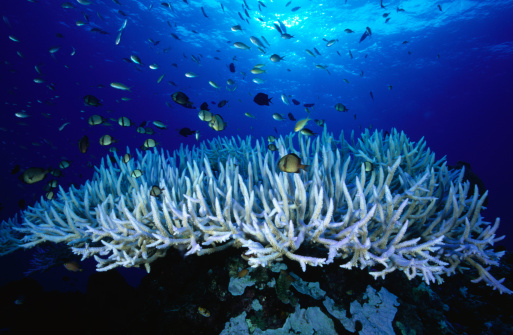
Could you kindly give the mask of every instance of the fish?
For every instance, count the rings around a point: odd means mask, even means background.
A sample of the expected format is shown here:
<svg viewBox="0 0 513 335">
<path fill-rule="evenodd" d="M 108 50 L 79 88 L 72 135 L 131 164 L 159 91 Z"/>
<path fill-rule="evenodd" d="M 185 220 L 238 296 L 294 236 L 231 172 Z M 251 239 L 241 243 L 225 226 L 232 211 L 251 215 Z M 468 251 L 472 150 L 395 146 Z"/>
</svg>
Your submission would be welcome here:
<svg viewBox="0 0 513 335">
<path fill-rule="evenodd" d="M 236 69 L 235 71 L 235 67 L 234 63 L 230 63 L 229 68 L 230 72 L 235 73 Z"/>
<path fill-rule="evenodd" d="M 255 116 L 254 116 L 248 112 L 246 112 L 245 115 L 246 116 L 250 118 L 255 118 Z"/>
<path fill-rule="evenodd" d="M 260 1 L 258 1 L 259 5 L 260 5 L 265 8 L 267 8 L 264 3 L 263 3 Z"/>
<path fill-rule="evenodd" d="M 112 87 L 117 89 L 122 90 L 130 91 L 130 88 L 123 84 L 118 82 L 113 82 L 109 85 Z"/>
<path fill-rule="evenodd" d="M 199 76 L 193 72 L 188 72 L 184 74 L 186 75 L 185 76 L 188 78 L 195 78 Z"/>
<path fill-rule="evenodd" d="M 366 39 L 369 35 L 366 30 L 361 37 L 359 43 L 360 43 Z"/>
<path fill-rule="evenodd" d="M 294 12 L 300 9 L 302 7 L 295 7 L 290 10 L 293 12 Z"/>
<path fill-rule="evenodd" d="M 265 47 L 261 41 L 256 37 L 255 36 L 251 36 L 250 39 L 252 43 L 258 47 L 265 49 Z"/>
<path fill-rule="evenodd" d="M 46 176 L 49 171 L 50 173 L 49 169 L 45 169 L 37 167 L 33 167 L 26 169 L 19 177 L 19 179 L 23 182 L 27 184 L 31 184 L 42 181 Z"/>
<path fill-rule="evenodd" d="M 213 119 L 209 122 L 209 126 L 216 131 L 221 131 L 225 129 L 226 128 L 226 124 L 221 116 L 222 115 L 216 114 L 211 118 Z"/>
<path fill-rule="evenodd" d="M 92 95 L 87 95 L 83 98 L 85 106 L 86 105 L 97 107 L 103 105 L 99 102 L 101 101 L 96 97 Z"/>
<path fill-rule="evenodd" d="M 91 115 L 93 116 L 89 117 L 88 122 L 89 125 L 98 125 L 103 123 L 107 120 L 106 119 L 99 115 Z"/>
<path fill-rule="evenodd" d="M 105 146 L 111 145 L 112 144 L 118 141 L 114 139 L 113 138 L 113 137 L 107 134 L 105 135 L 103 135 L 99 140 L 100 145 Z"/>
<path fill-rule="evenodd" d="M 258 93 L 253 99 L 255 103 L 261 106 L 265 106 L 263 105 L 269 106 L 269 103 L 272 103 L 272 98 L 269 98 L 267 94 L 263 93 Z"/>
<path fill-rule="evenodd" d="M 182 128 L 179 130 L 179 134 L 185 137 L 189 136 L 190 135 L 194 135 L 195 133 L 196 132 L 190 129 L 185 127 L 186 128 Z"/>
<path fill-rule="evenodd" d="M 329 47 L 336 43 L 337 41 L 338 43 L 338 39 L 334 39 L 329 41 L 328 41 L 326 45 L 328 47 Z"/>
<path fill-rule="evenodd" d="M 158 143 L 153 139 L 149 138 L 150 139 L 146 139 L 143 144 L 143 148 L 146 149 L 152 148 L 156 147 Z"/>
<path fill-rule="evenodd" d="M 95 28 L 93 28 L 89 31 L 94 32 L 95 32 L 105 35 L 110 33 L 99 28 L 93 27 Z"/>
<path fill-rule="evenodd" d="M 192 102 L 190 102 L 188 97 L 187 96 L 187 95 L 182 92 L 179 91 L 174 93 L 173 92 L 172 97 L 173 101 L 181 105 L 186 108 L 193 109 Z"/>
<path fill-rule="evenodd" d="M 270 47 L 270 44 L 269 43 L 264 36 L 261 36 L 262 40 Z"/>
<path fill-rule="evenodd" d="M 354 33 L 354 31 L 348 28 L 347 28 L 343 30 L 347 33 Z"/>
<path fill-rule="evenodd" d="M 160 83 L 164 77 L 166 75 L 164 74 L 163 74 L 158 78 L 157 83 L 160 84 Z"/>
<path fill-rule="evenodd" d="M 266 72 L 267 71 L 260 68 L 254 67 L 251 71 L 252 74 L 261 74 Z"/>
<path fill-rule="evenodd" d="M 227 104 L 228 102 L 227 100 L 223 100 L 218 103 L 218 108 L 221 108 Z"/>
<path fill-rule="evenodd" d="M 300 133 L 303 135 L 308 136 L 312 136 L 316 134 L 311 130 L 307 128 L 302 128 L 304 129 L 301 129 Z"/>
<path fill-rule="evenodd" d="M 286 120 L 285 119 L 282 115 L 278 113 L 273 113 L 275 114 L 272 114 L 273 119 L 277 120 L 278 121 Z"/>
<path fill-rule="evenodd" d="M 122 162 L 126 164 L 130 161 L 131 157 L 130 154 L 126 153 L 127 154 L 123 155 L 122 160 Z"/>
<path fill-rule="evenodd" d="M 340 112 L 345 112 L 349 111 L 346 106 L 341 103 L 338 103 L 335 105 L 335 109 Z"/>
<path fill-rule="evenodd" d="M 142 65 L 141 59 L 136 55 L 131 55 L 130 58 L 131 61 L 136 64 L 141 65 Z"/>
<path fill-rule="evenodd" d="M 245 50 L 250 50 L 250 47 L 245 44 L 242 42 L 236 42 L 233 44 L 236 48 L 240 49 Z"/>
<path fill-rule="evenodd" d="M 295 126 L 294 131 L 297 132 L 304 128 L 310 119 L 308 117 L 304 119 L 298 120 Z"/>
<path fill-rule="evenodd" d="M 167 127 L 162 121 L 156 120 L 154 121 L 153 122 L 153 123 L 157 128 L 162 129 L 167 129 Z"/>
<path fill-rule="evenodd" d="M 140 169 L 135 169 L 137 170 L 133 170 L 132 174 L 131 172 L 131 177 L 133 178 L 137 178 L 141 177 L 143 173 L 142 172 Z"/>
<path fill-rule="evenodd" d="M 314 47 L 314 51 L 320 56 L 321 56 L 320 52 Z"/>
<path fill-rule="evenodd" d="M 121 40 L 122 34 L 123 31 L 120 31 L 117 36 L 115 41 L 115 45 L 119 45 Z"/>
<path fill-rule="evenodd" d="M 49 49 L 49 53 L 52 54 L 53 54 L 59 51 L 61 47 L 62 46 L 53 46 L 55 47 L 50 47 Z"/>
<path fill-rule="evenodd" d="M 206 18 L 209 18 L 205 12 L 204 8 L 202 7 L 201 6 L 201 10 L 203 14 Z"/>
<path fill-rule="evenodd" d="M 292 113 L 288 113 L 288 116 L 289 120 L 293 121 L 297 121 L 296 120 Z"/>
<path fill-rule="evenodd" d="M 161 188 L 154 184 L 150 190 L 150 196 L 157 197 L 161 195 L 164 188 Z"/>
<path fill-rule="evenodd" d="M 210 111 L 206 110 L 200 110 L 200 112 L 198 114 L 199 119 L 206 122 L 210 122 L 212 120 L 213 116 L 213 115 Z"/>
<path fill-rule="evenodd" d="M 273 24 L 276 30 L 281 34 L 283 34 L 283 33 L 279 25 L 275 23 Z"/>
<path fill-rule="evenodd" d="M 305 170 L 306 172 L 309 167 L 309 165 L 305 165 L 301 164 L 301 158 L 295 154 L 291 153 L 284 156 L 279 159 L 278 164 L 277 164 L 279 169 L 284 172 L 291 173 L 299 173 L 301 169 Z"/>
<path fill-rule="evenodd" d="M 371 90 L 370 92 L 370 96 L 373 101 L 374 99 L 373 93 Z"/>
<path fill-rule="evenodd" d="M 21 169 L 20 165 L 16 165 L 11 171 L 11 174 L 17 174 L 20 170 Z"/>
<path fill-rule="evenodd" d="M 442 7 L 439 3 L 437 6 L 440 11 L 442 12 Z"/>
<path fill-rule="evenodd" d="M 353 59 L 353 56 L 351 50 L 348 50 L 348 52 L 350 56 L 351 59 Z"/>
<path fill-rule="evenodd" d="M 302 105 L 307 108 L 310 108 L 314 106 L 316 104 L 312 103 L 309 103 Z"/>
<path fill-rule="evenodd" d="M 269 143 L 271 144 L 268 144 L 267 148 L 272 151 L 276 151 L 278 150 L 277 146 L 273 143 Z"/>
<path fill-rule="evenodd" d="M 287 33 L 287 28 L 285 24 L 278 19 L 277 21 L 281 29 L 282 33 Z"/>
<path fill-rule="evenodd" d="M 123 127 L 129 127 L 133 125 L 135 125 L 128 117 L 122 116 L 123 117 L 119 117 L 117 122 L 118 122 L 119 125 Z"/>
<path fill-rule="evenodd" d="M 127 25 L 128 20 L 126 18 L 122 25 L 118 31 L 121 31 L 125 29 Z"/>
<path fill-rule="evenodd" d="M 284 104 L 289 105 L 290 105 L 290 103 L 286 95 L 285 94 L 281 94 L 281 99 Z"/>
<path fill-rule="evenodd" d="M 276 54 L 272 54 L 274 55 L 271 55 L 270 60 L 273 62 L 278 62 L 284 59 L 284 57 L 280 57 L 280 56 Z"/>
<path fill-rule="evenodd" d="M 252 81 L 257 84 L 261 84 L 265 83 L 265 80 L 264 80 L 260 78 L 253 78 Z"/>
<path fill-rule="evenodd" d="M 207 102 L 203 102 L 200 106 L 200 110 L 204 110 L 209 111 L 210 109 L 208 108 L 208 104 Z"/>
<path fill-rule="evenodd" d="M 329 74 L 330 74 L 329 69 L 328 71 L 327 66 L 319 64 L 315 65 L 316 68 L 322 69 L 327 71 L 328 73 Z"/>
<path fill-rule="evenodd" d="M 283 33 L 281 36 L 282 39 L 290 39 L 294 37 L 294 36 L 287 33 Z"/>
<path fill-rule="evenodd" d="M 209 84 L 216 89 L 219 89 L 219 86 L 213 81 L 209 81 Z"/>
<path fill-rule="evenodd" d="M 63 124 L 59 127 L 59 131 L 62 131 L 66 126 L 70 124 L 70 122 L 67 122 Z"/>
<path fill-rule="evenodd" d="M 16 117 L 21 118 L 25 118 L 30 117 L 30 115 L 24 111 L 20 111 L 22 112 L 16 112 L 15 115 Z"/>
<path fill-rule="evenodd" d="M 295 99 L 292 99 L 293 104 L 295 105 L 299 105 L 301 103 Z"/>
<path fill-rule="evenodd" d="M 317 125 L 322 127 L 324 125 L 325 121 L 326 120 L 320 119 L 315 119 L 314 121 Z"/>
<path fill-rule="evenodd" d="M 306 52 L 313 57 L 316 57 L 316 55 L 311 51 L 307 49 L 306 48 Z"/>
<path fill-rule="evenodd" d="M 72 3 L 68 2 L 65 2 L 61 4 L 61 8 L 66 9 L 68 9 L 75 8 L 75 7 Z M 4 16 L 4 22 L 6 18 Z M 9 26 L 11 25 L 9 24 L 7 25 Z M 5 23 L 7 24 L 7 22 Z"/>
<path fill-rule="evenodd" d="M 62 160 L 59 164 L 59 168 L 62 170 L 68 168 L 70 165 L 70 161 L 64 160 Z"/>
</svg>

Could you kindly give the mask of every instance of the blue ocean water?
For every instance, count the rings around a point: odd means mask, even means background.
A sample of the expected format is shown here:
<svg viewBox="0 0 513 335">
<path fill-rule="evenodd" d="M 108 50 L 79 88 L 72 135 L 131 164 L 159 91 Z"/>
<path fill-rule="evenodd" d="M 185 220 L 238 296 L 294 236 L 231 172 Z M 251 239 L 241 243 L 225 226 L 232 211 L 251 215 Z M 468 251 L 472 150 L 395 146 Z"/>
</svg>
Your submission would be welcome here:
<svg viewBox="0 0 513 335">
<path fill-rule="evenodd" d="M 376 1 L 291 1 L 262 1 L 265 7 L 255 1 L 211 1 L 175 0 L 171 2 L 118 0 L 68 2 L 35 0 L 0 2 L 0 37 L 2 41 L 0 141 L 1 145 L 0 186 L 1 220 L 11 217 L 25 205 L 30 206 L 46 194 L 44 187 L 52 178 L 30 185 L 23 184 L 11 171 L 19 164 L 21 171 L 30 167 L 57 168 L 63 159 L 72 162 L 57 181 L 65 190 L 72 184 L 79 185 L 92 176 L 95 166 L 115 147 L 120 154 L 141 147 L 147 138 L 156 139 L 159 148 L 174 150 L 183 145 L 198 145 L 194 135 L 184 137 L 178 133 L 184 127 L 200 133 L 199 141 L 221 136 L 233 136 L 261 138 L 288 134 L 294 130 L 294 123 L 286 115 L 291 112 L 295 118 L 324 119 L 329 132 L 359 135 L 365 128 L 389 130 L 393 127 L 403 131 L 415 142 L 424 137 L 437 158 L 446 157 L 451 166 L 460 160 L 468 162 L 489 190 L 488 208 L 482 213 L 489 222 L 501 217 L 500 234 L 510 234 L 502 243 L 510 246 L 513 215 L 511 211 L 513 181 L 510 170 L 513 160 L 510 132 L 513 107 L 513 20 L 513 1 L 383 1 L 384 8 Z M 227 127 L 218 133 L 198 118 L 199 106 L 206 101 L 212 112 L 222 115 Z M 185 93 L 197 109 L 187 109 L 173 102 L 170 95 L 179 91 Z M 267 93 L 272 99 L 270 106 L 259 106 L 252 100 L 257 93 Z M 252 35 L 269 42 L 263 53 L 249 40 Z M 91 144 L 86 154 L 79 152 L 78 142 L 86 134 Z M 94 113 L 108 120 L 104 125 L 90 126 L 88 120 Z M 94 107 L 83 104 L 86 94 L 99 98 L 102 106 Z M 140 134 L 135 130 L 144 121 L 156 132 L 152 135 Z M 98 139 L 106 133 L 118 141 L 110 146 L 101 146 Z M 293 38 L 283 39 L 274 24 L 280 21 Z M 116 123 L 121 116 L 129 117 L 136 126 L 122 127 Z M 250 70 L 257 64 L 264 64 L 265 73 L 255 76 Z M 130 91 L 115 89 L 109 85 L 113 82 L 124 83 Z M 286 105 L 280 98 L 282 94 L 301 103 Z M 150 123 L 161 120 L 168 128 L 162 131 Z M 235 42 L 245 43 L 251 49 L 243 50 L 234 47 Z M 343 103 L 350 111 L 338 112 L 334 106 Z M 281 113 L 287 120 L 274 121 L 272 113 Z M 276 63 L 269 59 L 274 53 L 285 59 Z M 141 66 L 130 61 L 132 54 L 141 58 Z M 322 129 L 311 121 L 308 127 L 316 133 Z M 372 33 L 359 43 L 368 26 Z M 116 39 L 126 19 L 126 25 L 116 46 Z M 222 99 L 229 102 L 222 108 L 216 106 Z M 251 81 L 257 77 L 265 81 L 261 85 Z M 308 114 L 303 104 L 314 104 Z M 231 31 L 234 25 L 240 25 L 243 31 Z M 186 72 L 196 73 L 196 78 L 185 77 Z M 14 114 L 21 112 L 29 116 L 21 119 Z M 233 62 L 235 73 L 228 68 Z M 210 85 L 209 81 L 215 82 L 219 88 Z"/>
</svg>

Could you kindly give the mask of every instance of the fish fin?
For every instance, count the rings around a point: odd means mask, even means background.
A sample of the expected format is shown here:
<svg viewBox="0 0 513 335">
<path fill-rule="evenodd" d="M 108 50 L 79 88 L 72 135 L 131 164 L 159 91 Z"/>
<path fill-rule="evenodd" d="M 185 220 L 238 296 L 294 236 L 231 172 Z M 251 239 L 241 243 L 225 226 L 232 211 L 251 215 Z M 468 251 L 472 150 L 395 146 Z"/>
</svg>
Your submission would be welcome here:
<svg viewBox="0 0 513 335">
<path fill-rule="evenodd" d="M 299 164 L 299 169 L 303 169 L 305 172 L 309 172 L 310 166 L 311 165 L 305 165 L 301 164 L 300 166 Z M 299 170 L 298 171 L 299 173 Z"/>
</svg>

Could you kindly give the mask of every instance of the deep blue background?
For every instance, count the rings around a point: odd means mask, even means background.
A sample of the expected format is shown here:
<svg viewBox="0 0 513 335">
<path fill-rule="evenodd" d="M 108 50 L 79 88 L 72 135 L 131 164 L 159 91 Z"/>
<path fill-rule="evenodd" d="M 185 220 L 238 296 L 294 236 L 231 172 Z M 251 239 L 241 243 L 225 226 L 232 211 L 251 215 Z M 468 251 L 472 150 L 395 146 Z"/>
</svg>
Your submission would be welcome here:
<svg viewBox="0 0 513 335">
<path fill-rule="evenodd" d="M 98 139 L 107 133 L 119 141 L 114 145 L 120 153 L 140 147 L 146 138 L 153 138 L 168 151 L 197 143 L 193 136 L 183 138 L 177 131 L 184 127 L 200 131 L 202 141 L 218 136 L 264 137 L 292 132 L 295 122 L 273 120 L 272 113 L 292 114 L 298 119 L 308 116 L 302 106 L 286 106 L 279 98 L 283 93 L 303 103 L 316 103 L 310 117 L 325 120 L 329 131 L 337 134 L 343 129 L 347 138 L 353 130 L 357 136 L 366 127 L 388 130 L 393 127 L 404 131 L 414 142 L 424 137 L 438 159 L 446 155 L 450 165 L 462 160 L 469 162 L 489 190 L 489 207 L 482 213 L 489 222 L 501 217 L 500 234 L 510 234 L 502 243 L 511 247 L 513 190 L 511 133 L 513 105 L 513 1 L 385 1 L 386 9 L 380 8 L 379 1 L 294 1 L 287 8 L 284 1 L 265 1 L 266 7 L 259 11 L 257 1 L 248 0 L 249 24 L 239 18 L 238 11 L 245 17 L 241 1 L 223 1 L 224 13 L 218 1 L 171 1 L 172 10 L 158 2 L 121 0 L 121 6 L 110 0 L 95 1 L 86 7 L 74 1 L 72 9 L 61 9 L 61 1 L 1 1 L 0 9 L 5 22 L 0 22 L 1 58 L 0 74 L 1 82 L 0 147 L 2 160 L 0 178 L 0 218 L 7 219 L 19 211 L 18 202 L 22 199 L 30 206 L 44 194 L 43 188 L 50 179 L 31 185 L 22 184 L 10 171 L 18 164 L 23 169 L 34 166 L 56 168 L 63 158 L 72 162 L 58 183 L 66 190 L 72 182 L 79 185 L 92 176 L 94 170 L 86 165 L 97 165 L 108 153 L 108 147 L 100 147 Z M 184 108 L 172 102 L 170 95 L 179 90 L 186 93 L 197 108 L 205 100 L 214 112 L 221 114 L 229 126 L 222 132 L 215 132 L 197 117 L 198 110 Z M 151 136 L 138 134 L 135 127 L 121 128 L 116 121 L 120 116 L 127 116 L 135 122 L 161 120 L 169 127 Z M 265 37 L 272 46 L 262 55 L 250 41 L 249 36 Z M 262 86 L 252 82 L 251 67 L 262 62 L 267 72 L 258 76 L 266 81 Z M 252 99 L 260 91 L 274 98 L 271 107 L 257 106 Z M 283 40 L 273 26 L 277 18 L 284 22 L 293 39 Z M 89 126 L 86 120 L 95 113 L 110 119 L 109 125 Z M 102 102 L 102 107 L 84 106 L 83 97 L 88 94 L 96 95 Z M 84 134 L 89 137 L 91 145 L 86 155 L 79 152 L 78 141 Z M 112 82 L 121 82 L 132 88 L 130 92 L 117 90 L 108 86 Z M 113 43 L 125 18 L 128 22 L 119 45 Z M 139 55 L 144 66 L 124 62 L 131 55 Z M 225 89 L 227 79 L 235 79 L 237 88 L 233 93 Z M 340 101 L 350 109 L 348 113 L 337 112 L 333 106 Z M 26 259 L 10 257 L 9 261 L 27 269 Z M 362 42 L 358 42 L 367 25 L 374 34 Z M 269 57 L 274 53 L 286 58 L 281 63 L 271 63 Z M 240 50 L 233 47 L 233 42 L 244 42 L 252 50 Z M 322 55 L 314 58 L 304 51 L 316 47 Z M 20 119 L 13 114 L 24 109 L 31 117 Z M 231 32 L 230 27 L 236 24 L 243 26 L 243 32 Z M 88 16 L 89 24 L 79 27 L 74 23 L 83 19 Z M 327 48 L 324 39 L 339 39 L 333 46 Z M 211 105 L 224 99 L 230 102 L 222 108 Z M 110 33 L 101 34 L 90 31 L 94 26 Z M 185 78 L 186 71 L 198 74 L 198 78 Z M 52 56 L 48 50 L 55 45 L 61 48 Z M 231 73 L 227 67 L 233 61 L 237 73 Z M 208 84 L 210 79 L 221 87 L 217 90 Z M 329 72 L 316 68 L 316 64 L 326 65 Z M 43 75 L 36 74 L 34 65 L 39 65 Z M 36 84 L 33 78 L 42 78 L 46 83 Z M 310 122 L 309 127 L 315 131 L 322 129 Z M 61 132 L 58 128 L 65 122 L 71 122 Z M 200 59 L 200 65 L 193 61 L 191 54 Z M 256 119 L 245 117 L 244 112 L 250 112 Z M 385 23 L 384 13 L 389 13 L 390 21 Z M 156 81 L 162 74 L 166 75 L 159 85 Z M 10 41 L 9 35 L 18 38 L 19 42 Z M 161 42 L 155 47 L 148 39 Z M 347 28 L 354 30 L 352 35 L 343 31 Z M 147 67 L 155 62 L 157 71 Z M 209 17 L 202 16 L 201 5 Z M 46 87 L 51 82 L 55 90 Z M 301 6 L 295 13 L 291 8 Z"/>
</svg>

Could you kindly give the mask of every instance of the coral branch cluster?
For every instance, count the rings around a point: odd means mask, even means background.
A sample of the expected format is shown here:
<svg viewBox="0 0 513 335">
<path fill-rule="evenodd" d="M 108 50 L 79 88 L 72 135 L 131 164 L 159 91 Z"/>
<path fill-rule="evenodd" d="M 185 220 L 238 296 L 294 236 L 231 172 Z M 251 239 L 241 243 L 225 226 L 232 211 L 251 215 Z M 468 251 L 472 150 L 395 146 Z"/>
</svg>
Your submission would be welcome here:
<svg viewBox="0 0 513 335">
<path fill-rule="evenodd" d="M 409 279 L 420 275 L 427 283 L 443 281 L 442 276 L 470 267 L 477 269 L 479 276 L 476 281 L 482 280 L 502 292 L 513 293 L 487 271 L 491 265 L 497 266 L 503 253 L 492 250 L 492 245 L 503 237 L 496 237 L 499 219 L 494 224 L 484 221 L 480 213 L 487 195 L 463 180 L 464 170 L 450 170 L 444 158 L 437 160 L 424 141 L 412 142 L 404 133 L 394 130 L 390 133 L 366 131 L 357 141 L 352 134 L 348 142 L 342 132 L 337 140 L 325 131 L 314 139 L 290 135 L 276 140 L 279 156 L 267 149 L 262 140 L 251 145 L 251 138 L 241 139 L 216 138 L 192 149 L 182 148 L 170 154 L 163 151 L 139 152 L 126 164 L 116 154 L 114 163 L 106 158 L 97 169 L 95 176 L 79 188 L 61 189 L 57 197 L 50 201 L 43 199 L 23 212 L 21 217 L 2 222 L 0 228 L 0 255 L 22 248 L 30 248 L 44 242 L 66 243 L 77 256 L 96 258 L 98 271 L 105 271 L 119 266 L 128 267 L 144 265 L 150 272 L 150 264 L 172 247 L 183 249 L 187 254 L 205 255 L 233 246 L 243 249 L 250 266 L 267 266 L 286 257 L 299 263 L 304 271 L 306 267 L 335 263 L 346 269 L 354 267 L 369 268 L 371 276 L 382 277 L 395 270 L 403 271 Z M 295 174 L 283 173 L 276 167 L 279 157 L 295 152 L 310 167 L 308 171 Z M 157 197 L 149 194 L 154 185 L 163 190 Z M 142 171 L 142 177 L 134 178 L 132 172 L 137 169 Z"/>
</svg>

